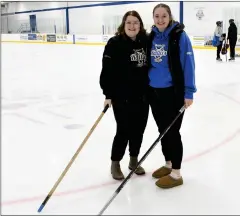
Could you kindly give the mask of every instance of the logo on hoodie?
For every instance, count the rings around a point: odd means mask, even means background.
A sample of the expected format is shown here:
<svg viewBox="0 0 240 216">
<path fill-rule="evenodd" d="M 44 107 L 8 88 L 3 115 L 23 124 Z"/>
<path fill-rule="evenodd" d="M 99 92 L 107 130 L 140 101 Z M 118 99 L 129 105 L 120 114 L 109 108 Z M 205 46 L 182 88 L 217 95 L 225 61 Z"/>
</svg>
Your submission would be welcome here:
<svg viewBox="0 0 240 216">
<path fill-rule="evenodd" d="M 162 62 L 162 57 L 167 56 L 167 51 L 165 49 L 165 44 L 155 44 L 155 50 L 154 48 L 151 52 L 151 56 L 154 57 L 154 61 L 158 63 Z"/>
<path fill-rule="evenodd" d="M 146 54 L 143 48 L 141 49 L 136 49 L 132 50 L 134 51 L 134 53 L 130 55 L 131 61 L 133 62 L 137 62 L 137 67 L 141 67 L 145 65 L 146 63 Z"/>
</svg>

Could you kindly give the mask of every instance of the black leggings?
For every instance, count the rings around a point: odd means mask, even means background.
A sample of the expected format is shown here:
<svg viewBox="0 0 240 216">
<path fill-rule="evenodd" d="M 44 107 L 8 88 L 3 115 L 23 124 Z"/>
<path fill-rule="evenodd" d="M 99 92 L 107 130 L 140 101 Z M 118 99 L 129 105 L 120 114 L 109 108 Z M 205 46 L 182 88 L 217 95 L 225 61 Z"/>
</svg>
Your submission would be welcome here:
<svg viewBox="0 0 240 216">
<path fill-rule="evenodd" d="M 158 127 L 159 133 L 162 133 L 172 122 L 179 112 L 179 108 L 176 104 L 174 89 L 172 87 L 166 88 L 154 88 L 150 87 L 149 94 L 149 100 L 153 116 Z M 163 154 L 165 158 L 165 161 L 172 161 L 172 169 L 180 169 L 182 161 L 183 153 L 183 147 L 180 132 L 180 130 L 183 118 L 183 113 L 164 136 L 161 141 L 162 149 Z"/>
<path fill-rule="evenodd" d="M 217 47 L 217 58 L 220 58 L 220 54 L 222 47 L 223 42 L 221 40 L 220 43 Z"/>
<path fill-rule="evenodd" d="M 129 152 L 131 157 L 137 157 L 139 154 L 143 138 L 143 135 L 147 124 L 149 109 L 149 105 L 147 101 L 142 99 L 130 100 L 112 100 L 112 104 L 114 115 L 117 125 L 116 135 L 115 135 L 112 146 L 111 161 L 121 161 L 125 153 L 126 147 L 129 142 Z"/>
<path fill-rule="evenodd" d="M 237 40 L 238 39 L 230 39 L 232 40 L 229 39 L 230 52 L 230 56 L 231 58 L 235 58 L 235 48 Z"/>
</svg>

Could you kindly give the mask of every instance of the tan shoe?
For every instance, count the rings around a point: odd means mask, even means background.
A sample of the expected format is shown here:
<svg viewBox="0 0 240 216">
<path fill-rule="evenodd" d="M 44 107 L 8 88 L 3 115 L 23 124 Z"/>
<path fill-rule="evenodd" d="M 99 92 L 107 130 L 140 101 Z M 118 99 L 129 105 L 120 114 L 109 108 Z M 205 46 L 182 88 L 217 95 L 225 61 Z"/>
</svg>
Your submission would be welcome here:
<svg viewBox="0 0 240 216">
<path fill-rule="evenodd" d="M 121 180 L 125 178 L 121 170 L 120 163 L 117 161 L 112 161 L 111 168 L 111 172 L 113 179 L 117 180 Z"/>
<path fill-rule="evenodd" d="M 161 178 L 155 183 L 158 187 L 166 189 L 175 187 L 183 184 L 183 180 L 182 177 L 178 179 L 176 179 L 170 176 L 170 175 L 166 175 L 168 176 L 165 176 Z"/>
<path fill-rule="evenodd" d="M 162 167 L 153 172 L 152 177 L 157 178 L 161 178 L 170 174 L 172 170 L 173 169 L 168 168 L 164 166 L 162 166 Z"/>
<path fill-rule="evenodd" d="M 137 165 L 138 161 L 137 157 L 130 157 L 129 168 L 131 170 L 133 170 Z M 135 174 L 140 175 L 144 175 L 145 173 L 144 167 L 143 169 L 140 165 L 136 170 L 135 173 Z"/>
</svg>

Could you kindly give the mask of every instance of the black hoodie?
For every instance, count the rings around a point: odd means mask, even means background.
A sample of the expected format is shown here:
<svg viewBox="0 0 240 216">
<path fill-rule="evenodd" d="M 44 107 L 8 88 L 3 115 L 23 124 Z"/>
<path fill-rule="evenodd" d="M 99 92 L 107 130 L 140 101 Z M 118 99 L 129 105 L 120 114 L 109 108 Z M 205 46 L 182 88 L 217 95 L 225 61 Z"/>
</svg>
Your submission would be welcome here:
<svg viewBox="0 0 240 216">
<path fill-rule="evenodd" d="M 122 99 L 139 98 L 144 96 L 147 90 L 148 85 L 149 81 L 148 75 L 147 58 L 146 54 L 147 52 L 147 36 L 143 35 L 138 35 L 135 41 L 131 40 L 130 38 L 125 35 L 118 35 L 110 38 L 105 47 L 102 60 L 102 69 L 100 77 L 100 85 L 107 100 L 108 99 Z"/>
</svg>

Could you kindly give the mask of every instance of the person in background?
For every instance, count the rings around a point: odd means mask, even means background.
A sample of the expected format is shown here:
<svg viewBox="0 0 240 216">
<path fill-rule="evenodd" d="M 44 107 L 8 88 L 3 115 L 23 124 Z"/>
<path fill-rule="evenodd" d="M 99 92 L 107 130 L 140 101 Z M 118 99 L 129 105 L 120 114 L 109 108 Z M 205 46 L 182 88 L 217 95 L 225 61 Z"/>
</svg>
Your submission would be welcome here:
<svg viewBox="0 0 240 216">
<path fill-rule="evenodd" d="M 193 95 L 196 91 L 195 80 L 195 63 L 193 49 L 189 38 L 184 29 L 184 25 L 174 21 L 170 7 L 165 4 L 157 4 L 153 10 L 153 16 L 154 24 L 151 32 L 149 36 L 148 52 L 149 62 L 151 64 L 149 72 L 150 83 L 149 92 L 149 101 L 153 116 L 158 127 L 159 132 L 162 133 L 172 122 L 179 112 L 179 111 L 184 105 L 186 109 L 193 104 Z M 183 179 L 180 172 L 183 154 L 183 147 L 180 132 L 184 112 L 173 125 L 161 140 L 162 150 L 166 162 L 165 165 L 153 172 L 152 176 L 158 179 L 155 184 L 159 187 L 164 188 L 171 188 L 183 184 Z"/>
<path fill-rule="evenodd" d="M 217 56 L 216 60 L 218 61 L 222 61 L 222 59 L 220 57 L 221 50 L 222 48 L 223 40 L 224 38 L 222 37 L 223 33 L 222 23 L 221 21 L 217 21 L 216 24 L 216 28 L 214 33 L 216 37 L 217 36 L 219 39 L 218 38 L 219 42 L 219 45 L 217 47 Z"/>
<path fill-rule="evenodd" d="M 234 61 L 235 59 L 235 48 L 237 40 L 237 27 L 235 23 L 234 24 L 234 19 L 230 19 L 229 22 L 230 25 L 228 29 L 228 35 L 227 40 L 229 44 L 230 48 L 230 57 L 229 61 Z"/>
<path fill-rule="evenodd" d="M 125 178 L 120 167 L 120 162 L 124 156 L 127 145 L 129 142 L 129 150 L 130 156 L 129 169 L 131 170 L 136 167 L 145 129 L 147 123 L 149 110 L 149 105 L 146 98 L 149 80 L 148 75 L 148 69 L 146 52 L 147 46 L 147 34 L 140 16 L 137 11 L 128 11 L 123 17 L 122 21 L 114 37 L 110 38 L 105 47 L 102 62 L 102 69 L 100 77 L 100 85 L 105 96 L 104 106 L 108 105 L 113 107 L 113 111 L 117 126 L 116 133 L 113 141 L 111 155 L 112 164 L 111 165 L 111 172 L 113 179 L 120 180 Z M 143 167 L 139 166 L 135 172 L 136 174 L 141 175 L 145 174 L 145 171 Z"/>
</svg>

